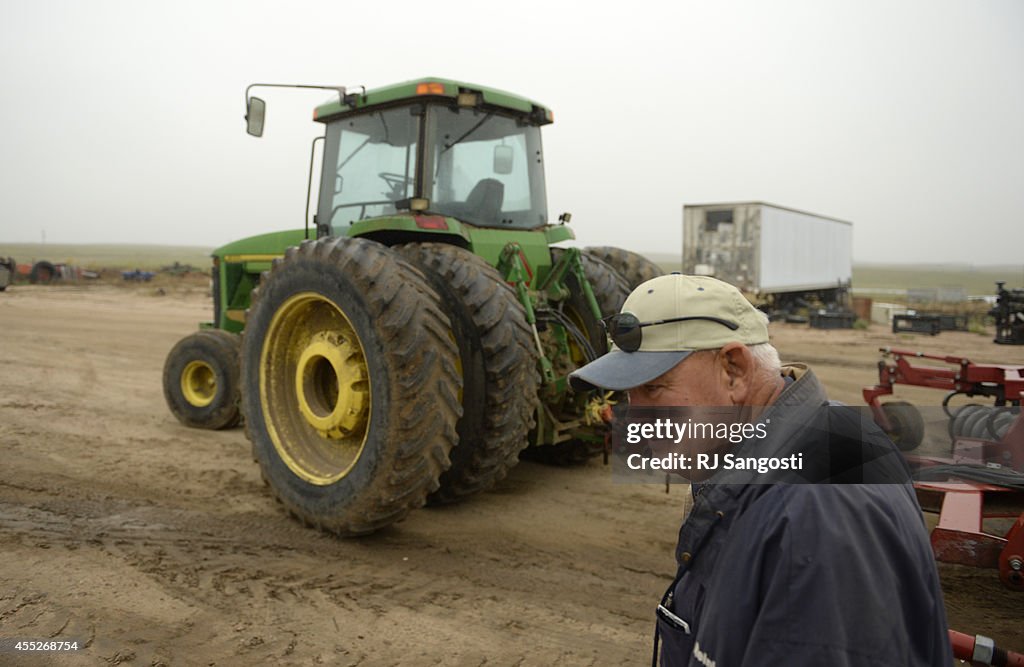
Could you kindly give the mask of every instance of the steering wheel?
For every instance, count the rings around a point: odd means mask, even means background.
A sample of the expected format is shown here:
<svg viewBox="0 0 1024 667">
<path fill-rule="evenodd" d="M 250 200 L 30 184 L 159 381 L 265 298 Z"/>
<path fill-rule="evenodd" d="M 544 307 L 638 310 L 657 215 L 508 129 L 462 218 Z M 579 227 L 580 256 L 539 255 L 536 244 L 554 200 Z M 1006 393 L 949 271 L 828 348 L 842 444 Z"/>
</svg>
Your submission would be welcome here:
<svg viewBox="0 0 1024 667">
<path fill-rule="evenodd" d="M 386 183 L 391 192 L 383 193 L 393 200 L 397 200 L 406 197 L 406 188 L 410 185 L 414 185 L 415 180 L 412 176 L 408 177 L 402 174 L 387 172 L 380 172 L 379 177 Z"/>
</svg>

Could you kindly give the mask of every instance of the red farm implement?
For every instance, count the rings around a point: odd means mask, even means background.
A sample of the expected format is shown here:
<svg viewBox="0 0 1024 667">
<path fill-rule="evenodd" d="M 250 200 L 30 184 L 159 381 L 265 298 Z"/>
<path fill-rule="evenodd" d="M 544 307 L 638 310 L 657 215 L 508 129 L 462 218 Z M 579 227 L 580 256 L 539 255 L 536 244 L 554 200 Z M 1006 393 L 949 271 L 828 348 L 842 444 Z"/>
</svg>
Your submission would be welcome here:
<svg viewBox="0 0 1024 667">
<path fill-rule="evenodd" d="M 918 448 L 925 436 L 925 420 L 915 407 L 903 401 L 880 403 L 879 398 L 893 394 L 895 384 L 932 388 L 947 392 L 941 404 L 951 445 L 949 456 L 906 456 L 914 475 L 916 492 L 923 511 L 939 514 L 938 523 L 931 533 L 931 543 L 937 560 L 982 568 L 998 568 L 1000 581 L 1011 590 L 1024 591 L 1024 416 L 1020 410 L 1024 393 L 1024 366 L 976 364 L 962 357 L 931 355 L 882 347 L 883 358 L 879 363 L 879 383 L 862 391 L 876 421 L 905 453 Z M 974 665 L 1024 665 L 1024 655 L 997 647 L 991 639 L 981 635 L 973 636 L 949 630 L 954 657 Z M 958 395 L 991 399 L 993 406 L 970 404 L 951 409 L 951 400 Z M 1003 535 L 986 530 L 986 519 L 1008 520 L 1013 523 Z M 944 364 L 915 365 L 914 361 L 923 359 Z"/>
<path fill-rule="evenodd" d="M 907 456 L 913 472 L 918 497 L 924 511 L 939 513 L 939 521 L 930 538 L 937 560 L 967 565 L 998 568 L 1001 581 L 1011 589 L 1024 591 L 1024 419 L 1020 407 L 1024 392 L 1024 366 L 976 364 L 962 357 L 931 355 L 882 347 L 883 358 L 879 363 L 879 383 L 862 391 L 876 421 L 905 452 L 920 446 L 925 432 L 925 420 L 917 409 L 902 400 L 881 404 L 878 398 L 892 394 L 896 384 L 935 388 L 946 392 L 942 407 L 952 445 L 950 456 Z M 951 410 L 950 401 L 957 395 L 993 399 L 993 406 L 970 404 Z M 989 519 L 1012 520 L 1012 525 L 1004 535 L 987 532 L 983 523 Z M 914 364 L 919 359 L 941 362 L 946 366 Z"/>
</svg>

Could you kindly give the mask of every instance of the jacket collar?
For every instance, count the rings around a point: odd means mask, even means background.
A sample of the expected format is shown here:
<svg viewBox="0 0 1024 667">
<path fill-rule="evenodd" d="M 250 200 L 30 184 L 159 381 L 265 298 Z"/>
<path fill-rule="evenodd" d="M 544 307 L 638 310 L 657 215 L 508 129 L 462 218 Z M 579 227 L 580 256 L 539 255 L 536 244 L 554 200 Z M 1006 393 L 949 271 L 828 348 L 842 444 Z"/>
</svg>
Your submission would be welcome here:
<svg viewBox="0 0 1024 667">
<path fill-rule="evenodd" d="M 725 470 L 703 483 L 700 492 L 696 494 L 693 509 L 682 525 L 676 551 L 677 562 L 682 566 L 692 559 L 715 525 L 740 507 L 738 499 L 742 493 L 751 501 L 769 488 L 769 484 L 749 484 L 749 472 Z M 793 434 L 812 418 L 815 411 L 828 402 L 825 391 L 812 370 L 803 364 L 791 364 L 783 368 L 782 375 L 795 378 L 761 416 L 761 420 L 766 420 L 786 410 L 785 427 L 769 429 L 769 438 L 761 441 L 748 440 L 738 446 L 734 453 L 741 456 L 757 447 L 758 455 L 778 455 L 794 442 Z"/>
</svg>

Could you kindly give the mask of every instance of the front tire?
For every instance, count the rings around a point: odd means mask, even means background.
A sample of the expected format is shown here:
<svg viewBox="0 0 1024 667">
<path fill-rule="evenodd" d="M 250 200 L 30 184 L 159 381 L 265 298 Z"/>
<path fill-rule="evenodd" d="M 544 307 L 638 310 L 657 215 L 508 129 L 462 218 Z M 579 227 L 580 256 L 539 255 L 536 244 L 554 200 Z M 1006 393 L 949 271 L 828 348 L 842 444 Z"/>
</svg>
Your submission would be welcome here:
<svg viewBox="0 0 1024 667">
<path fill-rule="evenodd" d="M 366 534 L 400 520 L 438 488 L 438 478 L 449 465 L 448 454 L 457 441 L 455 425 L 460 415 L 458 356 L 447 319 L 422 275 L 392 250 L 369 240 L 344 238 L 307 241 L 288 250 L 254 290 L 242 346 L 243 407 L 248 435 L 265 481 L 284 506 L 306 524 L 344 535 Z"/>
<path fill-rule="evenodd" d="M 229 428 L 238 424 L 240 418 L 239 403 L 239 340 L 237 335 L 218 329 L 209 329 L 196 332 L 179 341 L 168 354 L 163 371 L 163 391 L 169 409 L 180 422 L 189 427 L 215 430 Z"/>
</svg>

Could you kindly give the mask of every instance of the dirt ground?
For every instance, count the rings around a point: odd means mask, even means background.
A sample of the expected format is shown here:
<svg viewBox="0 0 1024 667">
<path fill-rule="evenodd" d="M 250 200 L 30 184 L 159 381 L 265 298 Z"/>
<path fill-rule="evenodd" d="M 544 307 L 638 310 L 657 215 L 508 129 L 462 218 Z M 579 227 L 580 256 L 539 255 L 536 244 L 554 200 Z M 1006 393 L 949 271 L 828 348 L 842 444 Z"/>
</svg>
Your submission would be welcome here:
<svg viewBox="0 0 1024 667">
<path fill-rule="evenodd" d="M 1 664 L 289 664 L 376 665 L 405 664 L 645 664 L 650 656 L 654 604 L 672 577 L 674 539 L 688 503 L 684 487 L 616 485 L 598 459 L 581 468 L 563 469 L 522 462 L 498 488 L 456 506 L 416 511 L 404 522 L 364 539 L 342 540 L 304 528 L 286 515 L 263 487 L 242 429 L 210 433 L 181 427 L 164 406 L 160 376 L 166 352 L 212 310 L 204 285 L 157 290 L 154 286 L 12 287 L 0 299 L 0 638 L 76 640 L 86 648 L 74 654 L 27 657 L 0 654 Z M 946 332 L 936 337 L 895 336 L 878 327 L 865 331 L 816 331 L 800 325 L 773 325 L 773 337 L 785 359 L 811 362 L 835 398 L 860 405 L 860 388 L 876 380 L 877 347 L 888 345 L 968 355 L 976 361 L 1024 363 L 1024 348 L 995 346 L 990 336 Z M 965 632 L 988 634 L 1011 649 L 1024 650 L 1024 594 L 1003 589 L 994 571 L 942 565 L 950 626 Z M 902 396 L 921 405 L 937 405 L 939 392 L 904 392 Z"/>
</svg>

